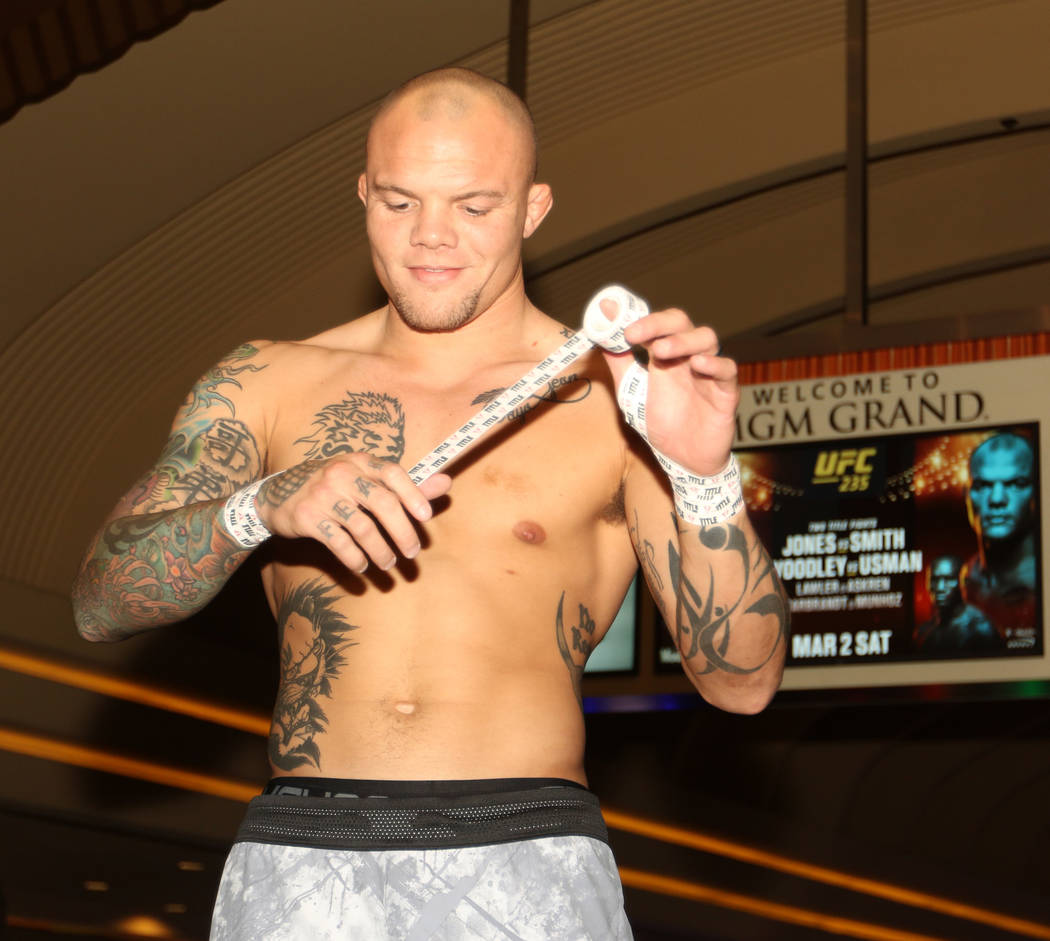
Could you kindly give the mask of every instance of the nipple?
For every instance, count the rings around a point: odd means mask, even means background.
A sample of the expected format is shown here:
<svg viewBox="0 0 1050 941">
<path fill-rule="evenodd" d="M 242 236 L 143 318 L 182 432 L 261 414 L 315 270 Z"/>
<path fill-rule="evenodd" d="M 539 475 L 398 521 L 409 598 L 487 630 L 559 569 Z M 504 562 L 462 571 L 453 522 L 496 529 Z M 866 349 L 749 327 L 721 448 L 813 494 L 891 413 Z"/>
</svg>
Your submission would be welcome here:
<svg viewBox="0 0 1050 941">
<path fill-rule="evenodd" d="M 541 525 L 532 521 L 524 520 L 516 523 L 512 529 L 513 535 L 518 539 L 528 544 L 538 545 L 544 542 L 546 538 L 546 533 Z"/>
</svg>

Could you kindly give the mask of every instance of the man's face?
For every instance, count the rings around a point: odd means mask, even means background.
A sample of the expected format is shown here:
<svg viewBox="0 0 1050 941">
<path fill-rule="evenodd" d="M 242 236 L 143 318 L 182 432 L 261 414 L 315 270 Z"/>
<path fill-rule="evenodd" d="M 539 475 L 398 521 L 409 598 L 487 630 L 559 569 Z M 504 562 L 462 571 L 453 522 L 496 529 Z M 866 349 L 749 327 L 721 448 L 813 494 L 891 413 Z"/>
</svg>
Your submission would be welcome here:
<svg viewBox="0 0 1050 941">
<path fill-rule="evenodd" d="M 987 442 L 979 447 L 971 456 L 970 481 L 967 503 L 971 524 L 981 538 L 993 541 L 1008 539 L 1029 529 L 1034 512 L 1033 454 L 1025 443 L 1018 441 L 1017 446 L 992 449 Z"/>
<path fill-rule="evenodd" d="M 531 150 L 522 132 L 495 103 L 482 96 L 467 97 L 468 107 L 458 110 L 438 106 L 424 113 L 411 95 L 394 106 L 376 122 L 369 140 L 368 166 L 359 183 L 359 194 L 366 208 L 367 227 L 375 270 L 393 305 L 407 324 L 418 330 L 452 330 L 465 324 L 500 300 L 520 276 L 521 241 L 535 230 L 549 206 L 549 188 L 530 184 Z"/>
<path fill-rule="evenodd" d="M 959 568 L 956 562 L 950 558 L 942 558 L 936 560 L 930 568 L 928 578 L 928 593 L 938 609 L 944 610 L 950 608 L 955 602 L 959 596 Z"/>
</svg>

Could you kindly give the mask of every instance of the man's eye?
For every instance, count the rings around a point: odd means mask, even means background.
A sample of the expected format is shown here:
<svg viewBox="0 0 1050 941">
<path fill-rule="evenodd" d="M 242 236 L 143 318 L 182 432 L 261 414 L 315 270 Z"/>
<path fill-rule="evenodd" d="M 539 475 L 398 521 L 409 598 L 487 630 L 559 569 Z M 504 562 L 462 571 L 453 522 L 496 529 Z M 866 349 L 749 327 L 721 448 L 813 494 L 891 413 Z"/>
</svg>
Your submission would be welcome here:
<svg viewBox="0 0 1050 941">
<path fill-rule="evenodd" d="M 465 206 L 464 211 L 468 216 L 479 217 L 486 215 L 489 211 L 488 209 L 469 206 Z"/>
<path fill-rule="evenodd" d="M 409 208 L 409 204 L 407 202 L 395 203 L 387 202 L 386 207 L 390 210 L 396 212 L 404 212 Z"/>
</svg>

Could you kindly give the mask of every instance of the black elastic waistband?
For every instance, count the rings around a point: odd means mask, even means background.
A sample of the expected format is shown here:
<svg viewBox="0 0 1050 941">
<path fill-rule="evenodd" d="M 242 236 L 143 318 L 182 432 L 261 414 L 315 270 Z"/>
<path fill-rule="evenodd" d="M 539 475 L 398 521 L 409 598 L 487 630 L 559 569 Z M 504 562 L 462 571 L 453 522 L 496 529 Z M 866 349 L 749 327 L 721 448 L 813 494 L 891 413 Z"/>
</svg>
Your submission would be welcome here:
<svg viewBox="0 0 1050 941">
<path fill-rule="evenodd" d="M 271 781 L 263 795 L 252 799 L 235 841 L 323 848 L 363 850 L 456 848 L 556 836 L 585 835 L 608 843 L 608 835 L 595 794 L 575 783 L 558 779 L 505 779 L 480 781 L 400 782 L 352 781 L 333 779 L 278 778 Z M 309 796 L 312 791 L 326 796 Z"/>
<path fill-rule="evenodd" d="M 517 778 L 442 780 L 385 780 L 292 776 L 272 778 L 263 789 L 261 794 L 327 798 L 397 797 L 401 798 L 458 797 L 496 794 L 554 787 L 567 787 L 587 791 L 583 786 L 570 780 L 557 778 Z"/>
</svg>

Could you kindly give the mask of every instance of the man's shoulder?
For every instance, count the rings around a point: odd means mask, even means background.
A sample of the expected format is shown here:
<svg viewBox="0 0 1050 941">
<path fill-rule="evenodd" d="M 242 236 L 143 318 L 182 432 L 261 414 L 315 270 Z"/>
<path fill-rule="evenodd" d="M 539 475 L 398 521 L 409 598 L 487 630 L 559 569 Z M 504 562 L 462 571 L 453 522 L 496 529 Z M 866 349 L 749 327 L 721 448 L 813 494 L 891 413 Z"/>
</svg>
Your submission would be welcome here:
<svg viewBox="0 0 1050 941">
<path fill-rule="evenodd" d="M 278 373 L 290 368 L 297 369 L 307 364 L 316 365 L 322 362 L 349 357 L 365 355 L 369 352 L 372 332 L 366 316 L 301 339 L 253 340 L 242 343 L 226 359 L 251 358 L 255 365 L 273 367 L 273 371 Z"/>
<path fill-rule="evenodd" d="M 323 353 L 366 353 L 375 346 L 381 326 L 380 311 L 372 311 L 303 339 L 292 342 L 287 345 L 303 352 Z"/>
</svg>

